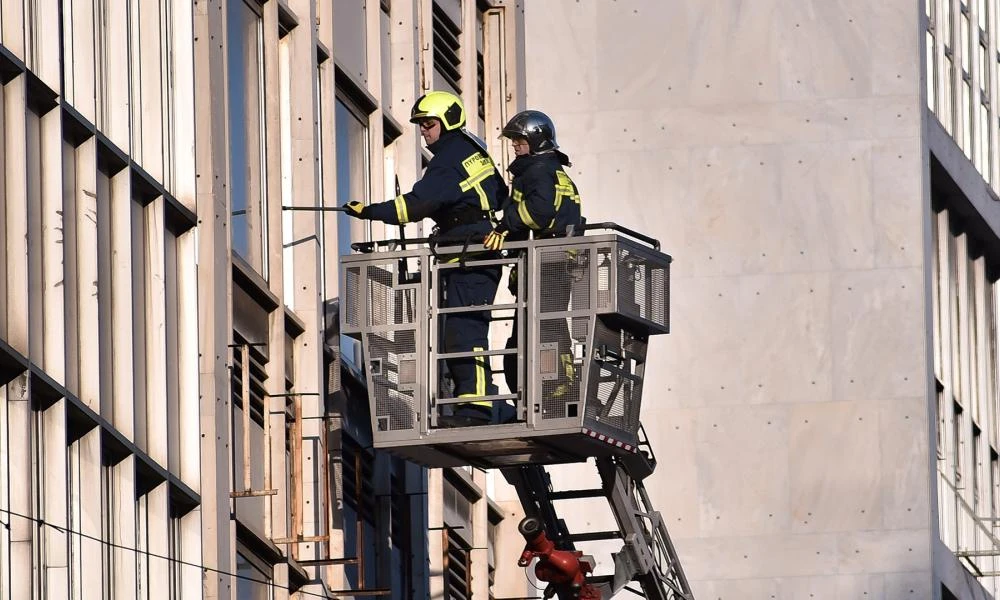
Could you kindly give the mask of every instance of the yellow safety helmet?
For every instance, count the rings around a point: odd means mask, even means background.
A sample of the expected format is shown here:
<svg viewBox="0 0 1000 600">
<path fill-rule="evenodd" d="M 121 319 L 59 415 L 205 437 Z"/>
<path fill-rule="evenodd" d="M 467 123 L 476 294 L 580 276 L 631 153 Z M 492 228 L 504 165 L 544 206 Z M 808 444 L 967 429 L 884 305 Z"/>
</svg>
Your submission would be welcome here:
<svg viewBox="0 0 1000 600">
<path fill-rule="evenodd" d="M 452 93 L 441 91 L 431 91 L 417 99 L 411 111 L 410 121 L 415 124 L 427 118 L 436 118 L 441 121 L 443 129 L 447 131 L 458 129 L 465 125 L 466 119 L 464 107 L 460 99 Z"/>
</svg>

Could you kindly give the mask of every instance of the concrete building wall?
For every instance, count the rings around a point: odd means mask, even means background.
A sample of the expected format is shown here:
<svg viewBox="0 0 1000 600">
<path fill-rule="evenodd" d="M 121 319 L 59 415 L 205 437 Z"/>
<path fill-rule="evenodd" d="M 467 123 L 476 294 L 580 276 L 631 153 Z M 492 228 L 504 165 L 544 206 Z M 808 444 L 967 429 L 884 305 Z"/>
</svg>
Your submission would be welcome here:
<svg viewBox="0 0 1000 600">
<path fill-rule="evenodd" d="M 618 2 L 554 0 L 525 3 L 526 106 L 552 115 L 590 221 L 612 221 L 650 233 L 672 254 L 672 333 L 651 343 L 642 417 L 660 466 L 646 485 L 671 532 L 697 598 L 727 599 L 818 598 L 932 598 L 931 545 L 938 529 L 931 510 L 930 373 L 926 273 L 929 206 L 922 132 L 922 5 L 906 1 L 698 0 Z M 571 530 L 609 527 L 610 516 L 570 509 Z M 555 487 L 591 474 L 582 466 L 555 469 Z"/>
</svg>

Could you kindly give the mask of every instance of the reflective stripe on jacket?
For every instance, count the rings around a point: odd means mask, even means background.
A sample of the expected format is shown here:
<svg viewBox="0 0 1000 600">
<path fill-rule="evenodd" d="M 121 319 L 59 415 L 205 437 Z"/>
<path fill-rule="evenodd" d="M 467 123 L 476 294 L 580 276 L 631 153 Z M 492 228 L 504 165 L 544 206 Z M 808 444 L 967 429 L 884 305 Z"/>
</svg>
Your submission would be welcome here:
<svg viewBox="0 0 1000 600">
<path fill-rule="evenodd" d="M 392 200 L 371 205 L 368 210 L 371 218 L 393 224 L 413 222 L 429 217 L 435 221 L 443 235 L 486 234 L 492 229 L 490 214 L 497 209 L 499 199 L 507 197 L 507 186 L 497 172 L 492 159 L 458 131 L 443 132 L 440 139 L 427 147 L 434 154 L 423 175 L 410 192 L 401 195 Z"/>
<path fill-rule="evenodd" d="M 507 169 L 513 174 L 511 198 L 505 204 L 499 228 L 511 232 L 510 239 L 525 239 L 529 231 L 534 231 L 535 236 L 562 235 L 567 226 L 581 223 L 581 202 L 578 189 L 562 167 L 567 160 L 564 154 L 556 151 L 542 154 L 518 156 Z"/>
</svg>

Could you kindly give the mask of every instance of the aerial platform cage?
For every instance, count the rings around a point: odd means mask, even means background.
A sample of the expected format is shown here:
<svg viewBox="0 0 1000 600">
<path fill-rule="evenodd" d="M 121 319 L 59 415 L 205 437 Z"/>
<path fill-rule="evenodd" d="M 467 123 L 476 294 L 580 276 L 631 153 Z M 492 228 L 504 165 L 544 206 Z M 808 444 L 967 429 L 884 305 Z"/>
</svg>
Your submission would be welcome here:
<svg viewBox="0 0 1000 600">
<path fill-rule="evenodd" d="M 342 303 L 341 333 L 361 340 L 375 446 L 433 468 L 471 464 L 487 468 L 580 461 L 592 456 L 620 456 L 638 452 L 640 409 L 649 336 L 669 332 L 669 256 L 661 252 L 657 241 L 611 223 L 600 223 L 567 237 L 508 243 L 502 253 L 483 252 L 481 240 L 419 240 L 354 244 L 359 253 L 341 258 Z M 474 399 L 504 405 L 505 422 L 457 426 L 450 416 L 457 405 L 470 399 L 453 397 L 446 362 L 449 358 L 471 358 L 491 364 L 500 393 Z M 450 315 L 487 310 L 495 326 L 509 321 L 518 332 L 517 346 L 485 348 L 461 353 L 444 353 L 441 342 L 443 323 Z M 509 272 L 517 271 L 509 284 L 514 300 L 483 306 L 447 308 L 441 293 L 443 279 L 454 269 L 473 269 L 503 266 L 500 289 L 508 285 Z M 502 372 L 505 356 L 516 357 L 517 389 L 507 390 Z"/>
</svg>

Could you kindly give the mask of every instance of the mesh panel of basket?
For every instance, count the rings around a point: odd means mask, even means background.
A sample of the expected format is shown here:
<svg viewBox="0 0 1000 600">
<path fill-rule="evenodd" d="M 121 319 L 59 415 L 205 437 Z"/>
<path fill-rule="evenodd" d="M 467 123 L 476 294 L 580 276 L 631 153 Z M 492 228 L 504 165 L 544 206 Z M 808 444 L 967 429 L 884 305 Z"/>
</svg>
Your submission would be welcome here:
<svg viewBox="0 0 1000 600">
<path fill-rule="evenodd" d="M 626 405 L 626 427 L 631 431 L 636 431 L 639 425 L 642 393 L 643 389 L 647 344 L 642 337 L 635 337 L 630 331 L 624 331 L 623 336 L 623 347 L 631 358 L 631 369 L 636 378 L 632 385 L 631 396 L 634 400 Z"/>
<path fill-rule="evenodd" d="M 361 267 L 347 267 L 345 274 L 344 317 L 346 325 L 356 328 L 360 326 L 360 304 L 363 300 L 360 296 L 360 286 L 359 284 Z"/>
<path fill-rule="evenodd" d="M 566 250 L 540 252 L 540 274 L 541 288 L 539 296 L 539 309 L 541 313 L 554 312 L 560 312 L 568 310 L 573 278 L 570 273 L 570 264 Z"/>
<path fill-rule="evenodd" d="M 588 248 L 568 252 L 568 270 L 571 280 L 571 297 L 570 310 L 589 310 L 591 306 L 591 265 L 592 251 Z"/>
<path fill-rule="evenodd" d="M 578 403 L 580 399 L 580 390 L 579 379 L 581 374 L 579 367 L 572 364 L 572 349 L 567 318 L 556 318 L 554 319 L 543 319 L 539 321 L 540 343 L 550 345 L 541 352 L 554 353 L 554 356 L 542 356 L 540 362 L 554 367 L 556 377 L 542 380 L 542 419 L 563 418 L 568 416 L 567 403 Z M 551 342 L 556 344 L 553 349 Z"/>
<path fill-rule="evenodd" d="M 413 390 L 416 344 L 416 331 L 411 329 L 391 332 L 373 333 L 367 335 L 367 349 L 373 387 L 370 393 L 374 396 L 376 422 L 381 418 L 387 418 L 387 429 L 392 431 L 412 429 L 415 427 Z"/>
<path fill-rule="evenodd" d="M 668 323 L 669 309 L 669 263 L 661 260 L 656 256 L 621 246 L 618 253 L 617 287 L 618 291 L 618 312 L 642 318 L 666 327 Z"/>
<path fill-rule="evenodd" d="M 654 292 L 650 309 L 651 320 L 668 328 L 670 323 L 669 306 L 669 296 L 670 292 L 669 285 L 669 264 L 651 265 L 650 272 L 651 287 Z"/>
<path fill-rule="evenodd" d="M 393 324 L 395 313 L 395 303 L 396 295 L 393 286 L 394 278 L 393 265 L 369 265 L 367 269 L 368 296 L 370 304 L 369 309 L 369 326 L 375 327 Z"/>
<path fill-rule="evenodd" d="M 597 303 L 595 308 L 606 310 L 610 308 L 611 300 L 611 274 L 614 267 L 613 254 L 609 247 L 598 248 L 597 255 L 597 261 L 598 293 Z"/>
<path fill-rule="evenodd" d="M 634 435 L 638 426 L 639 392 L 633 380 L 621 374 L 619 370 L 631 371 L 631 362 L 627 360 L 609 360 L 608 356 L 612 354 L 618 357 L 624 356 L 621 332 L 608 327 L 599 319 L 595 326 L 594 349 L 602 349 L 604 361 L 597 361 L 597 352 L 592 353 L 595 359 L 591 364 L 591 369 L 586 410 L 586 418 Z"/>
<path fill-rule="evenodd" d="M 646 282 L 644 265 L 641 258 L 633 255 L 629 248 L 619 247 L 617 262 L 618 266 L 617 279 L 618 312 L 638 317 L 645 318 Z"/>
</svg>

